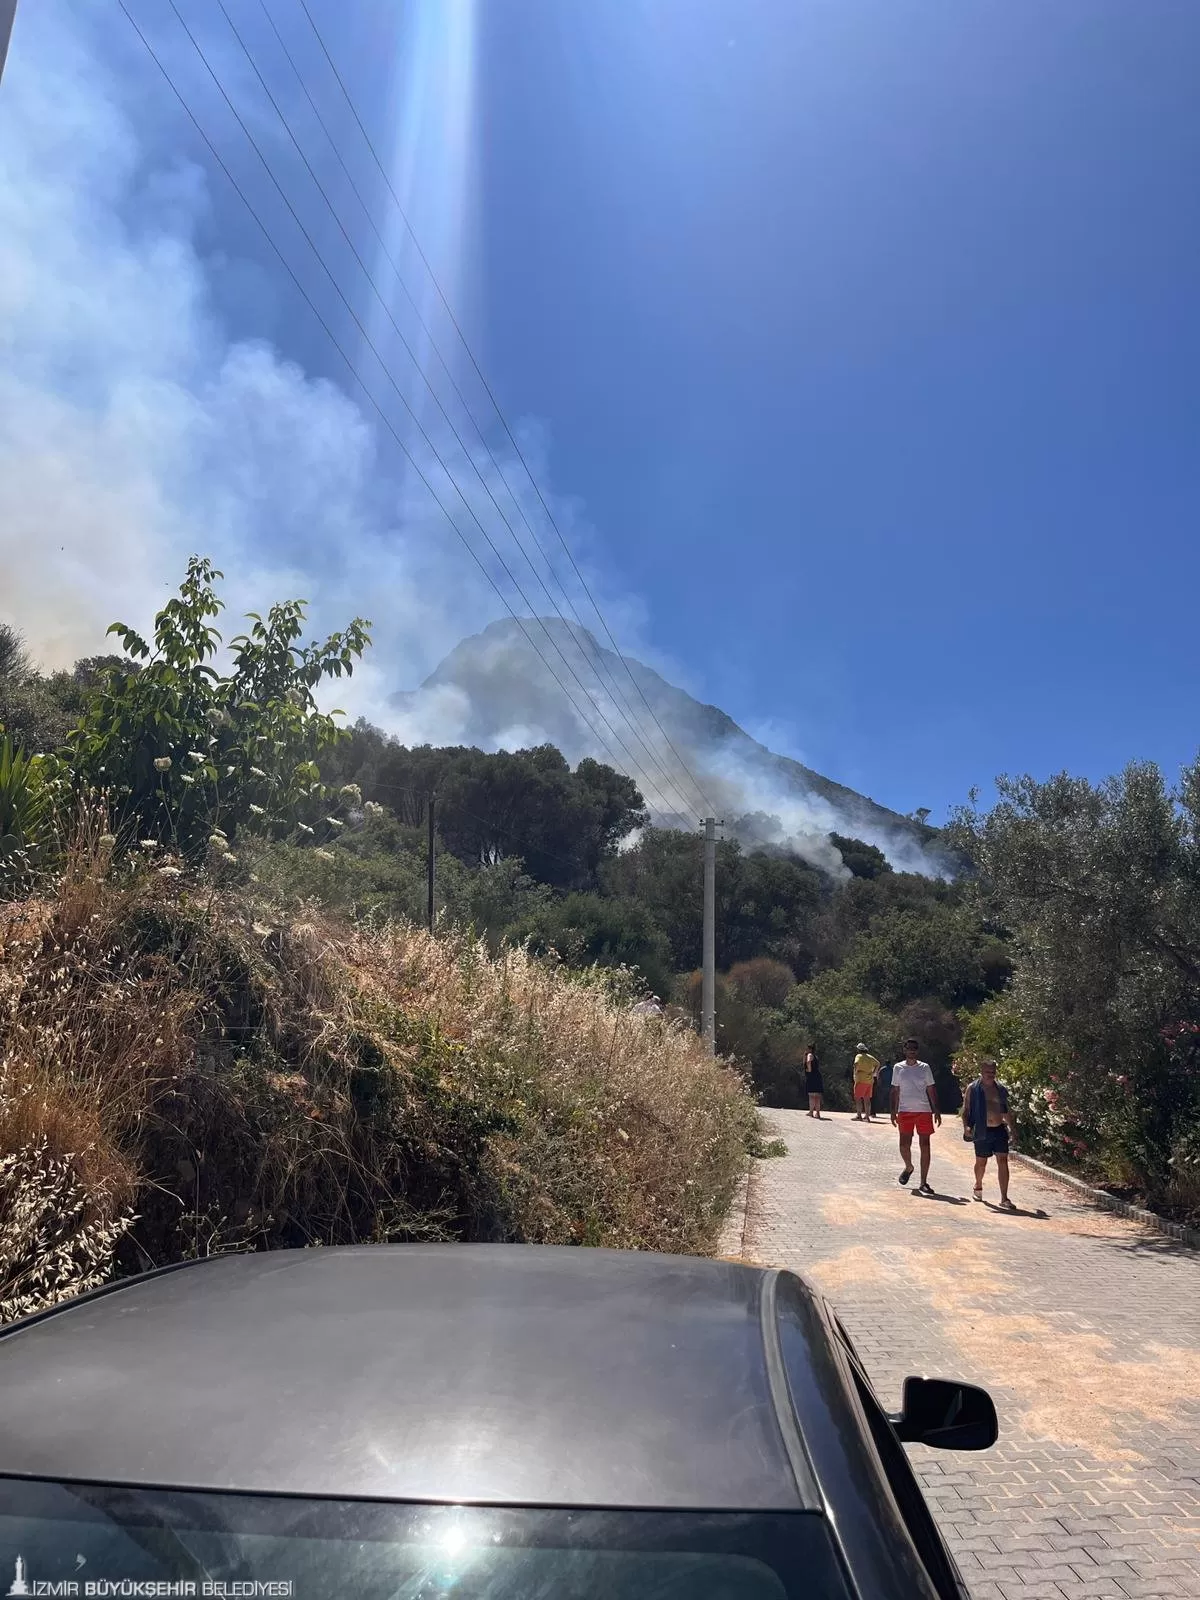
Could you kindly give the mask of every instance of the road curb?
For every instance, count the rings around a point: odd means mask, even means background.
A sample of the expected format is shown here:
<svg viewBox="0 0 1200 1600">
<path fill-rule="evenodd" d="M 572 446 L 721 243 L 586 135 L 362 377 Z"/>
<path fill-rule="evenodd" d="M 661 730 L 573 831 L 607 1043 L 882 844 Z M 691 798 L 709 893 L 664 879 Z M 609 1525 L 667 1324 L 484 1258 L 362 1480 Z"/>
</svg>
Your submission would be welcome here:
<svg viewBox="0 0 1200 1600">
<path fill-rule="evenodd" d="M 745 1249 L 749 1218 L 749 1193 L 751 1172 L 754 1164 L 753 1158 L 748 1157 L 739 1180 L 734 1199 L 722 1228 L 716 1252 L 719 1259 L 741 1260 L 745 1258 Z"/>
<path fill-rule="evenodd" d="M 1139 1222 L 1194 1249 L 1200 1249 L 1200 1231 L 1158 1216 L 1150 1211 L 1123 1200 L 1034 1158 L 1013 1150 L 1010 1158 L 1035 1170 L 1047 1178 L 1067 1185 L 1083 1194 L 1093 1203 L 1107 1210 Z"/>
</svg>

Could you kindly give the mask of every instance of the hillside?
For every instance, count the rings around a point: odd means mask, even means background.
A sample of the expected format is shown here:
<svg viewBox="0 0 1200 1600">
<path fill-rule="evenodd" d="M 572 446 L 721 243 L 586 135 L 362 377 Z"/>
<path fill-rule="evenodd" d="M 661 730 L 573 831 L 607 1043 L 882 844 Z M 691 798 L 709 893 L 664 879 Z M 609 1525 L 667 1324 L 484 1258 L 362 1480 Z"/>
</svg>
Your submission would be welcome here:
<svg viewBox="0 0 1200 1600">
<path fill-rule="evenodd" d="M 642 695 L 726 822 L 727 831 L 747 845 L 786 845 L 817 864 L 830 865 L 828 834 L 837 831 L 877 844 L 895 865 L 938 873 L 945 869 L 936 849 L 937 832 L 759 743 L 718 707 L 702 703 L 646 665 L 627 657 L 628 673 L 616 653 L 602 647 L 588 631 L 554 618 L 527 622 L 528 635 L 515 620 L 505 618 L 457 645 L 417 690 L 396 695 L 392 703 L 404 721 L 429 730 L 434 741 L 459 742 L 491 750 L 552 743 L 574 762 L 587 755 L 621 766 L 639 781 L 656 824 L 690 826 L 701 802 L 645 710 Z M 658 768 L 632 735 L 613 694 L 613 684 L 649 733 Z M 531 641 L 530 636 L 605 737 L 608 751 L 568 701 Z M 629 760 L 586 699 L 581 683 L 627 742 Z M 642 774 L 658 779 L 659 795 L 652 793 Z M 678 789 L 661 776 L 664 767 L 677 779 Z M 577 673 L 578 683 L 569 675 L 564 658 Z M 544 627 L 559 649 L 550 646 Z"/>
</svg>

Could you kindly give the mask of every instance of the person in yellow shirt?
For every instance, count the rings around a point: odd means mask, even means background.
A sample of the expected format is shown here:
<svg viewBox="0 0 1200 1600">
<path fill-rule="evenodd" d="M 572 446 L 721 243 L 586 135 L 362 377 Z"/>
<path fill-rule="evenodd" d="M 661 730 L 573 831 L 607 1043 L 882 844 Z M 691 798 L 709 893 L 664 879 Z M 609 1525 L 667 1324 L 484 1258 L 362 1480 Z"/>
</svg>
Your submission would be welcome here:
<svg viewBox="0 0 1200 1600">
<path fill-rule="evenodd" d="M 853 1065 L 853 1095 L 855 1107 L 855 1120 L 872 1121 L 873 1098 L 876 1080 L 881 1069 L 879 1060 L 869 1053 L 865 1044 L 859 1042 Z"/>
</svg>

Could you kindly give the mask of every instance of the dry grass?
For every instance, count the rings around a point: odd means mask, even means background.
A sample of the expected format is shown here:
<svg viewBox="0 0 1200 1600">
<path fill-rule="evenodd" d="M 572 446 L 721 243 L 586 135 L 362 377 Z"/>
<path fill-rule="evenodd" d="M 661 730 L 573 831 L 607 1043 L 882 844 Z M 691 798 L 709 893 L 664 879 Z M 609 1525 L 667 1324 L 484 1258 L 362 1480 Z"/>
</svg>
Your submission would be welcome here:
<svg viewBox="0 0 1200 1600">
<path fill-rule="evenodd" d="M 757 1120 L 742 1078 L 707 1057 L 694 1033 L 679 1024 L 633 1014 L 618 982 L 599 973 L 572 975 L 511 949 L 493 960 L 480 944 L 403 927 L 358 931 L 315 910 L 298 919 L 192 880 L 167 863 L 111 877 L 102 837 L 92 830 L 54 895 L 0 908 L 0 1156 L 55 1176 L 79 1239 L 103 1240 L 123 1270 L 233 1247 L 431 1237 L 528 1240 L 698 1252 L 713 1248 Z M 73 1292 L 82 1268 L 52 1291 Z M 27 1247 L 0 1241 L 11 1259 Z"/>
</svg>

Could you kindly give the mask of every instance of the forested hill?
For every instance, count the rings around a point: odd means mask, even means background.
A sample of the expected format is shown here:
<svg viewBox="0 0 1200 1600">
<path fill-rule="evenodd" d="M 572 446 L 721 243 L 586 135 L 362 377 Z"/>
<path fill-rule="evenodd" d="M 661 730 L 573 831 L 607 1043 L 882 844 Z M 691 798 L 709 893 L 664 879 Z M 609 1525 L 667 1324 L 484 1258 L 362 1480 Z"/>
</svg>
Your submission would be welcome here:
<svg viewBox="0 0 1200 1600">
<path fill-rule="evenodd" d="M 306 915 L 311 904 L 366 928 L 425 917 L 428 796 L 434 795 L 438 929 L 482 936 L 494 949 L 515 942 L 628 994 L 642 986 L 696 1014 L 701 930 L 701 840 L 695 826 L 654 826 L 644 790 L 614 765 L 528 737 L 546 710 L 533 669 L 522 688 L 506 681 L 523 669 L 497 629 L 462 647 L 436 689 L 458 713 L 465 740 L 520 702 L 527 725 L 502 730 L 504 750 L 404 744 L 363 723 L 344 736 L 313 700 L 313 684 L 347 673 L 368 641 L 360 618 L 322 644 L 300 647 L 303 603 L 281 602 L 237 639 L 226 677 L 208 663 L 221 638 L 206 622 L 220 611 L 211 565 L 194 557 L 180 592 L 157 616 L 154 645 L 117 623 L 124 656 L 93 658 L 47 676 L 34 668 L 15 630 L 0 623 L 0 902 L 68 882 L 84 819 L 99 806 L 112 826 L 83 845 L 110 852 L 117 890 L 148 872 L 199 907 L 215 888 Z M 886 1059 L 912 1032 L 954 1103 L 950 1063 L 970 1075 L 984 1054 L 1001 1059 L 1026 1149 L 1080 1168 L 1187 1219 L 1200 1210 L 1200 761 L 1171 781 L 1151 763 L 1136 763 L 1099 785 L 1067 775 L 999 779 L 992 809 L 958 813 L 946 836 L 968 870 L 953 878 L 905 871 L 850 825 L 819 830 L 815 800 L 807 805 L 804 834 L 755 843 L 754 831 L 720 841 L 717 865 L 718 1038 L 769 1102 L 796 1103 L 805 1047 L 821 1049 L 830 1103 L 844 1096 L 858 1040 Z M 665 721 L 679 692 L 638 668 Z M 733 741 L 726 718 L 690 700 L 687 715 Z M 910 843 L 932 834 L 911 821 Z M 796 768 L 811 797 L 815 775 Z M 617 979 L 595 969 L 633 968 Z"/>
<path fill-rule="evenodd" d="M 731 834 L 746 843 L 784 843 L 817 864 L 834 865 L 826 846 L 830 831 L 852 834 L 880 847 L 894 864 L 938 873 L 946 868 L 933 829 L 758 743 L 719 707 L 703 704 L 644 664 L 606 649 L 584 628 L 555 619 L 500 620 L 456 646 L 418 690 L 394 697 L 396 710 L 412 727 L 451 733 L 455 741 L 491 750 L 548 742 L 576 761 L 586 755 L 634 771 L 655 821 L 675 825 L 704 803 L 671 749 L 677 751 L 725 819 Z M 608 750 L 573 709 L 555 675 L 566 681 L 609 746 Z M 632 762 L 615 745 L 614 734 L 599 722 L 579 683 L 607 713 L 612 729 L 624 739 Z"/>
<path fill-rule="evenodd" d="M 493 754 L 468 747 L 406 747 L 362 723 L 323 759 L 332 784 L 350 784 L 363 796 L 364 819 L 341 832 L 333 861 L 317 866 L 309 853 L 280 849 L 264 867 L 292 884 L 365 910 L 419 917 L 424 909 L 427 796 L 436 794 L 439 917 L 474 926 L 492 941 L 530 941 L 535 950 L 556 952 L 571 965 L 635 966 L 648 988 L 685 1009 L 696 1009 L 702 921 L 702 842 L 697 830 L 649 826 L 647 808 L 633 780 L 586 756 L 573 767 L 553 745 Z M 907 1031 L 919 1031 L 927 1055 L 945 1076 L 963 1025 L 959 1014 L 1001 988 L 1010 972 L 1006 945 L 979 921 L 961 884 L 893 870 L 878 849 L 862 840 L 831 832 L 822 840 L 836 870 L 826 871 L 787 848 L 747 846 L 728 836 L 718 844 L 716 923 L 719 1043 L 752 1067 L 758 1087 L 773 1101 L 796 1103 L 804 1048 L 817 1039 L 835 1072 L 845 1076 L 859 1038 L 890 1057 Z"/>
</svg>

